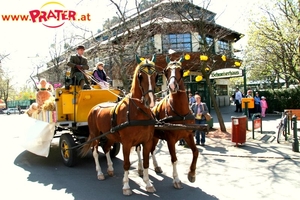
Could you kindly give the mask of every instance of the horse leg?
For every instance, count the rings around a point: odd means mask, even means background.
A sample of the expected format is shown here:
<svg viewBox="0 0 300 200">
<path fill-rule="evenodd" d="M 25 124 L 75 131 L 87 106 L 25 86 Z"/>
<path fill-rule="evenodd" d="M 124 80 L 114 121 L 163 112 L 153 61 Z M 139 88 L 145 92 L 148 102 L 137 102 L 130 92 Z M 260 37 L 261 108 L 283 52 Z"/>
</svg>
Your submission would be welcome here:
<svg viewBox="0 0 300 200">
<path fill-rule="evenodd" d="M 194 137 L 193 134 L 189 134 L 189 136 L 185 138 L 185 140 L 188 145 L 192 151 L 193 153 L 193 157 L 192 162 L 190 166 L 190 170 L 188 174 L 188 180 L 193 183 L 194 181 L 195 183 L 196 177 L 196 172 L 195 174 L 197 160 L 198 158 L 199 152 L 196 146 L 194 141 Z"/>
<path fill-rule="evenodd" d="M 123 143 L 123 160 L 124 158 L 123 165 L 124 170 L 123 185 L 123 195 L 124 195 L 128 196 L 132 194 L 132 192 L 130 188 L 128 175 L 129 175 L 130 162 L 129 158 L 130 154 L 130 150 L 131 146 L 125 145 Z"/>
<path fill-rule="evenodd" d="M 157 145 L 159 139 L 154 137 L 153 138 L 153 142 L 151 150 L 151 152 L 153 163 L 154 168 L 156 173 L 161 173 L 163 172 L 160 166 L 158 166 L 158 164 L 155 153 L 155 149 Z"/>
<path fill-rule="evenodd" d="M 111 146 L 114 144 L 112 143 L 114 142 L 110 141 L 106 143 L 102 148 L 106 156 L 107 162 L 107 167 L 108 165 L 107 171 L 108 175 L 112 177 L 114 174 L 113 162 L 112 161 L 110 156 L 110 152 Z"/>
<path fill-rule="evenodd" d="M 94 146 L 93 151 L 93 156 L 95 161 L 97 176 L 98 180 L 104 180 L 105 178 L 103 173 L 102 173 L 99 161 L 99 157 L 98 146 Z"/>
<path fill-rule="evenodd" d="M 113 162 L 112 161 L 110 156 L 110 152 L 109 150 L 106 154 L 108 168 L 107 171 L 108 175 L 112 177 L 114 174 Z"/>
<path fill-rule="evenodd" d="M 149 166 L 149 159 L 150 151 L 152 146 L 152 142 L 147 142 L 143 144 L 143 165 L 144 169 L 143 174 L 143 180 L 146 184 L 146 189 L 147 191 L 152 193 L 156 191 L 156 190 L 150 181 L 149 176 L 148 170 Z"/>
<path fill-rule="evenodd" d="M 143 168 L 142 164 L 141 151 L 141 147 L 142 146 L 138 145 L 136 146 L 136 150 L 138 158 L 138 173 L 140 177 L 143 176 Z"/>
<path fill-rule="evenodd" d="M 173 168 L 173 186 L 177 189 L 181 189 L 183 188 L 181 182 L 181 181 L 178 176 L 177 167 L 177 158 L 175 148 L 175 143 L 177 143 L 173 140 L 168 140 L 167 142 L 169 151 L 171 156 L 171 160 Z"/>
</svg>

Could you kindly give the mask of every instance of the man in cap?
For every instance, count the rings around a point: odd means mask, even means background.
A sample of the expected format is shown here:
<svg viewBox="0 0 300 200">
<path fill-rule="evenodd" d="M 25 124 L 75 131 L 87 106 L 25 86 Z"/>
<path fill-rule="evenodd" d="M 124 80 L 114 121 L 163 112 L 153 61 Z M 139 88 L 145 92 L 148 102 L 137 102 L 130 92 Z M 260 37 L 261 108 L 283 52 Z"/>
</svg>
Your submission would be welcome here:
<svg viewBox="0 0 300 200">
<path fill-rule="evenodd" d="M 76 81 L 75 83 L 73 82 L 74 85 L 80 85 L 82 89 L 83 87 L 84 89 L 84 84 L 86 83 L 88 88 L 90 88 L 88 79 L 87 78 L 83 73 L 82 71 L 84 70 L 88 70 L 89 68 L 88 63 L 87 65 L 87 60 L 83 55 L 85 48 L 83 45 L 79 45 L 76 49 L 77 50 L 77 54 L 73 55 L 71 55 L 67 64 L 70 68 L 71 66 L 71 78 L 72 78 L 74 82 L 76 77 Z"/>
</svg>

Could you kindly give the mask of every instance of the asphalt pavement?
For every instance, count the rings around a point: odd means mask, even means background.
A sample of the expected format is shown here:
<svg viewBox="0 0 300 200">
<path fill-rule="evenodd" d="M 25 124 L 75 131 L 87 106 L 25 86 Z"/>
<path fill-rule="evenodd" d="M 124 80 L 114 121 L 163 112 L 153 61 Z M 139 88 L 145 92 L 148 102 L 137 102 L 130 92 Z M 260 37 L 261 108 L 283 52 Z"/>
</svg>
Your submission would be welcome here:
<svg viewBox="0 0 300 200">
<path fill-rule="evenodd" d="M 199 152 L 196 169 L 196 179 L 194 183 L 189 182 L 187 176 L 192 160 L 192 153 L 190 149 L 183 146 L 176 146 L 177 158 L 177 170 L 184 189 L 173 189 L 173 168 L 166 142 L 159 141 L 156 151 L 157 162 L 162 168 L 163 174 L 156 174 L 151 160 L 149 170 L 150 178 L 157 191 L 153 194 L 145 191 L 145 184 L 137 172 L 138 158 L 133 148 L 130 156 L 131 166 L 129 175 L 131 188 L 134 193 L 129 197 L 124 197 L 122 193 L 123 163 L 122 149 L 114 160 L 115 176 L 110 178 L 106 173 L 107 165 L 105 156 L 102 152 L 99 159 L 107 180 L 98 181 L 96 177 L 94 161 L 91 153 L 85 158 L 78 160 L 78 164 L 74 168 L 69 168 L 63 165 L 58 146 L 58 138 L 54 140 L 51 146 L 50 154 L 47 158 L 34 155 L 28 152 L 18 145 L 25 121 L 25 115 L 0 115 L 1 130 L 3 143 L 0 147 L 0 151 L 3 152 L 3 169 L 0 173 L 2 178 L 0 182 L 4 188 L 0 196 L 4 199 L 19 199 L 23 198 L 40 199 L 96 200 L 101 199 L 140 199 L 203 200 L 237 200 L 241 199 L 250 200 L 264 199 L 281 200 L 285 199 L 298 200 L 300 184 L 299 180 L 300 168 L 300 153 L 294 152 L 290 141 L 282 144 L 276 144 L 276 127 L 281 116 L 269 113 L 262 121 L 262 127 L 263 133 L 255 132 L 253 140 L 251 128 L 253 122 L 248 120 L 245 143 L 237 146 L 231 141 L 232 117 L 241 117 L 244 113 L 234 113 L 234 105 L 220 108 L 227 131 L 227 133 L 218 132 L 219 124 L 214 110 L 210 111 L 214 119 L 213 129 L 207 134 L 206 146 L 197 146 Z M 18 121 L 18 126 L 10 126 Z M 270 139 L 265 139 L 267 135 Z M 15 192 L 17 187 L 19 192 Z"/>
</svg>

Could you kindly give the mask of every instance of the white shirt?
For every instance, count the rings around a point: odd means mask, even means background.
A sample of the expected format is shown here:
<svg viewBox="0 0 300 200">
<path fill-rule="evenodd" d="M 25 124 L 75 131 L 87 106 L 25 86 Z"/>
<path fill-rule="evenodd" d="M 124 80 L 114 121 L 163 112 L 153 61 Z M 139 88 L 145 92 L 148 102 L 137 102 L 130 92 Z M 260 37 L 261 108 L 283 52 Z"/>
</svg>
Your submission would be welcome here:
<svg viewBox="0 0 300 200">
<path fill-rule="evenodd" d="M 239 91 L 238 90 L 235 94 L 235 100 L 238 100 L 241 104 L 242 97 L 242 93 Z"/>
</svg>

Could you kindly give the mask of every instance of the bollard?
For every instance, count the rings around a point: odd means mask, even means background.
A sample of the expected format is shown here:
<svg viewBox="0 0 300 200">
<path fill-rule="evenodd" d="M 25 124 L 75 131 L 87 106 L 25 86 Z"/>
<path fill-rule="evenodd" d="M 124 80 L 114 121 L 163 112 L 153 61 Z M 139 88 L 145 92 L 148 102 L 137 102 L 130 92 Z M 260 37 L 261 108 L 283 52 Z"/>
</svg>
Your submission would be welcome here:
<svg viewBox="0 0 300 200">
<path fill-rule="evenodd" d="M 261 135 L 262 133 L 262 120 L 261 113 L 254 113 L 252 116 L 252 139 L 255 139 L 254 130 L 255 129 L 261 128 L 260 129 Z"/>
<path fill-rule="evenodd" d="M 292 118 L 293 128 L 293 135 L 292 150 L 295 152 L 299 152 L 299 143 L 297 133 L 297 118 L 294 114 Z"/>
</svg>

